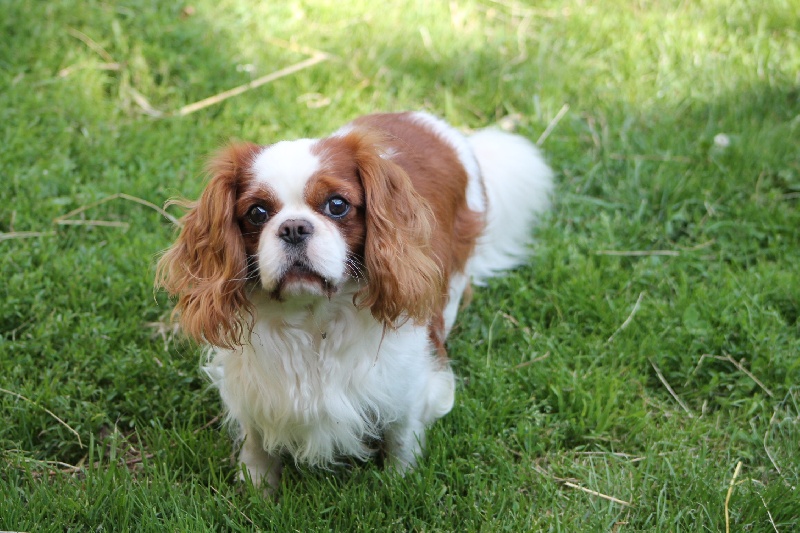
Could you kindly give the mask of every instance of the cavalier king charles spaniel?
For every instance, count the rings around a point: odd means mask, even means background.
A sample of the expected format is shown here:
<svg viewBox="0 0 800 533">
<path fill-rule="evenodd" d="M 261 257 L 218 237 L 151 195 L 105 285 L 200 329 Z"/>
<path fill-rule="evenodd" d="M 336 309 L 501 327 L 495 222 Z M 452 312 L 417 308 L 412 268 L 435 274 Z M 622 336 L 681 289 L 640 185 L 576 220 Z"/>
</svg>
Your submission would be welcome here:
<svg viewBox="0 0 800 533">
<path fill-rule="evenodd" d="M 461 302 L 473 284 L 526 261 L 533 224 L 549 205 L 553 175 L 534 145 L 523 137 L 489 129 L 466 136 L 430 114 L 410 113 L 369 115 L 357 119 L 325 138 L 286 141 L 264 146 L 247 143 L 233 143 L 214 155 L 208 165 L 210 180 L 198 201 L 189 204 L 178 238 L 159 260 L 157 283 L 178 299 L 175 312 L 185 333 L 211 346 L 206 371 L 219 393 L 241 442 L 242 477 L 276 488 L 285 456 L 310 465 L 327 465 L 347 456 L 365 460 L 380 446 L 391 465 L 401 472 L 413 467 L 423 448 L 426 427 L 453 408 L 455 384 L 445 345 Z"/>
</svg>

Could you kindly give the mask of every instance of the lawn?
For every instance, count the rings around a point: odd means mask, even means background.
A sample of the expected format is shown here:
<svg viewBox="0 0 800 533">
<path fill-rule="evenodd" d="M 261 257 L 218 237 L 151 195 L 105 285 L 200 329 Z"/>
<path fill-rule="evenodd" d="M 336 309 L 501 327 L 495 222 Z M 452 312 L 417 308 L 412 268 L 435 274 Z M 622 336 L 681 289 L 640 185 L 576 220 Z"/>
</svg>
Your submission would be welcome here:
<svg viewBox="0 0 800 533">
<path fill-rule="evenodd" d="M 0 523 L 0 530 L 291 531 L 800 531 L 800 9 L 795 0 L 689 0 L 374 2 L 199 0 L 186 4 L 152 1 L 4 0 L 0 5 Z M 202 189 L 204 156 L 230 138 L 266 143 L 282 139 L 325 135 L 360 113 L 425 109 L 466 130 L 500 124 L 540 143 L 558 177 L 553 211 L 539 229 L 532 263 L 477 290 L 448 343 L 458 381 L 456 405 L 430 432 L 427 454 L 417 470 L 402 478 L 369 462 L 327 471 L 289 467 L 275 501 L 236 481 L 231 440 L 219 421 L 221 403 L 200 374 L 201 347 L 171 333 L 168 298 L 153 291 L 154 261 L 175 235 L 173 225 L 159 208 L 172 196 L 196 197 Z M 189 105 L 254 80 L 266 83 L 201 107 Z M 294 65 L 294 71 L 273 79 L 263 77 Z"/>
</svg>

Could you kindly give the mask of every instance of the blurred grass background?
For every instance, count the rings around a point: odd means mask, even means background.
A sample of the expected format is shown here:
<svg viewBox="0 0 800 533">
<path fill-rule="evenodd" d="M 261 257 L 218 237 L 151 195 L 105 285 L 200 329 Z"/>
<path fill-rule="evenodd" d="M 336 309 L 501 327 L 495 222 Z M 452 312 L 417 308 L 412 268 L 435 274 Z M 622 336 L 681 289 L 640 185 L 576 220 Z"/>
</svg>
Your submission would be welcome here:
<svg viewBox="0 0 800 533">
<path fill-rule="evenodd" d="M 706 531 L 791 531 L 800 527 L 800 267 L 800 4 L 790 0 L 693 0 L 370 2 L 199 0 L 193 2 L 4 0 L 0 13 L 0 529 L 20 531 L 145 530 Z M 173 237 L 172 225 L 154 209 L 120 197 L 67 217 L 70 212 L 121 193 L 158 205 L 174 195 L 195 197 L 202 191 L 202 158 L 231 137 L 259 142 L 327 134 L 359 114 L 410 109 L 429 110 L 465 130 L 500 124 L 539 142 L 559 177 L 553 215 L 539 228 L 536 258 L 524 268 L 477 291 L 448 344 L 459 381 L 456 408 L 431 430 L 426 460 L 404 479 L 369 464 L 328 471 L 288 470 L 277 502 L 235 482 L 230 439 L 218 422 L 220 403 L 199 374 L 200 347 L 171 336 L 162 326 L 171 304 L 152 289 L 154 259 Z M 324 62 L 183 117 L 174 113 L 182 107 L 306 59 L 313 50 L 330 55 Z"/>
</svg>

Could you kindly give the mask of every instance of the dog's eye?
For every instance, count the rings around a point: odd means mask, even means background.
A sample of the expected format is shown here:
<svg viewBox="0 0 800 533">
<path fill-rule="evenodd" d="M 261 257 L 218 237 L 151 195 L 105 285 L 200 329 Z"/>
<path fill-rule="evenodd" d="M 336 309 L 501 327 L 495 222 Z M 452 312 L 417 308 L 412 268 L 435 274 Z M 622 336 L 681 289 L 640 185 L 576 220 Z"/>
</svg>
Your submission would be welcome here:
<svg viewBox="0 0 800 533">
<path fill-rule="evenodd" d="M 334 196 L 327 201 L 324 207 L 324 212 L 325 214 L 334 218 L 340 218 L 344 216 L 349 212 L 350 204 L 344 199 L 338 196 Z"/>
<path fill-rule="evenodd" d="M 248 221 L 252 224 L 256 226 L 260 226 L 266 223 L 269 217 L 267 209 L 260 205 L 253 205 L 248 211 L 246 217 Z"/>
</svg>

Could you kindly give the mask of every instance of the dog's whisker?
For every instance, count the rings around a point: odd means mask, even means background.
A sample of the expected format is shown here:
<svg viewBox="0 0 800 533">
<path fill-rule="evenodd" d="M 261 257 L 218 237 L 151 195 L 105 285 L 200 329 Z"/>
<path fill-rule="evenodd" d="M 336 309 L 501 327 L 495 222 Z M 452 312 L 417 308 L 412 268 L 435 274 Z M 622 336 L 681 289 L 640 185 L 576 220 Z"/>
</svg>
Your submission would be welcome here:
<svg viewBox="0 0 800 533">
<path fill-rule="evenodd" d="M 345 265 L 347 273 L 352 277 L 357 280 L 359 280 L 365 277 L 364 273 L 365 267 L 360 257 L 352 253 L 348 253 L 345 260 Z"/>
</svg>

